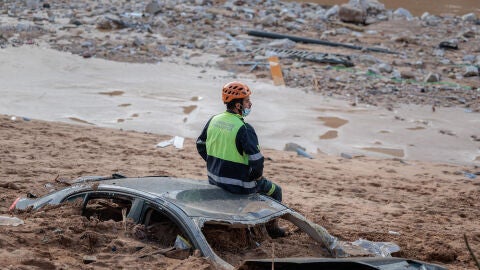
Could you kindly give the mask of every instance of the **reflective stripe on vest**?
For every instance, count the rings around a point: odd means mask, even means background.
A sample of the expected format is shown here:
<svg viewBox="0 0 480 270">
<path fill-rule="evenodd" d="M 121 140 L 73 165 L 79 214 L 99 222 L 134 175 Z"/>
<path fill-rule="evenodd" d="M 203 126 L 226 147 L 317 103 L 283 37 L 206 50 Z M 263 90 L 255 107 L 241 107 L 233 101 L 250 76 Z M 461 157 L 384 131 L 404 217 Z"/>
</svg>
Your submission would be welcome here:
<svg viewBox="0 0 480 270">
<path fill-rule="evenodd" d="M 208 176 L 213 180 L 218 183 L 222 183 L 223 184 L 239 186 L 245 188 L 252 188 L 256 187 L 256 181 L 243 181 L 236 179 L 224 177 L 220 177 L 208 172 Z"/>
<path fill-rule="evenodd" d="M 248 165 L 249 156 L 244 153 L 240 154 L 237 149 L 236 144 L 236 137 L 239 130 L 245 124 L 238 115 L 227 112 L 214 116 L 211 121 L 207 130 L 207 138 L 206 143 L 207 155 L 215 157 L 220 159 L 242 164 Z"/>
</svg>

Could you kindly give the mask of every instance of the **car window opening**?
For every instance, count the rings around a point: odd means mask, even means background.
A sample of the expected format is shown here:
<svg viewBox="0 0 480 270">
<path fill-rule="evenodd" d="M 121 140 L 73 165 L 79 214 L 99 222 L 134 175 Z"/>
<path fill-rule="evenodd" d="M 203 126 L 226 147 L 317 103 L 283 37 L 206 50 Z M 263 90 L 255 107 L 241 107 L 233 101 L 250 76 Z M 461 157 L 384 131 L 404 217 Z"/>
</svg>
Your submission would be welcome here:
<svg viewBox="0 0 480 270">
<path fill-rule="evenodd" d="M 144 223 L 147 235 L 147 240 L 155 242 L 163 248 L 173 247 L 176 239 L 178 235 L 182 236 L 183 238 L 187 239 L 180 229 L 169 217 L 162 213 L 154 209 L 149 209 L 146 213 Z"/>
<path fill-rule="evenodd" d="M 113 220 L 114 221 L 122 221 L 123 219 L 122 209 L 126 209 L 126 214 L 130 211 L 132 204 L 132 199 L 122 198 L 118 197 L 110 198 L 100 198 L 92 198 L 88 200 L 83 211 L 83 215 L 87 217 L 87 218 L 94 217 L 101 221 Z"/>
<path fill-rule="evenodd" d="M 282 226 L 288 226 L 291 232 L 287 237 L 274 239 L 269 236 L 264 224 L 256 224 L 256 226 L 223 224 L 205 222 L 202 231 L 209 244 L 216 254 L 232 265 L 239 266 L 244 259 L 263 259 L 272 257 L 272 248 L 276 258 L 299 257 L 331 257 L 328 252 L 323 246 L 290 222 L 282 220 Z M 293 250 L 290 246 L 296 246 L 297 248 Z M 283 224 L 288 222 L 289 224 Z"/>
</svg>

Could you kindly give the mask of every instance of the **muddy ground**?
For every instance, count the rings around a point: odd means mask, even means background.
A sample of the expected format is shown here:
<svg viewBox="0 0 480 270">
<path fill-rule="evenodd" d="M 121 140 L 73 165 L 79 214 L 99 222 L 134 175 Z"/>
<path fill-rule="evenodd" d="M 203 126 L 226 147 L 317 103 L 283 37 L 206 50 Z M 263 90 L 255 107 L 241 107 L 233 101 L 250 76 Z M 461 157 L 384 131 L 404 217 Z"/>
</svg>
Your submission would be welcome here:
<svg viewBox="0 0 480 270">
<path fill-rule="evenodd" d="M 295 153 L 265 149 L 264 153 L 267 158 L 265 175 L 283 186 L 285 203 L 324 227 L 341 240 L 352 241 L 362 238 L 373 241 L 390 241 L 400 245 L 401 251 L 393 255 L 434 262 L 455 269 L 473 269 L 474 265 L 463 240 L 464 233 L 467 237 L 474 251 L 480 250 L 479 176 L 472 180 L 465 176 L 465 172 L 478 173 L 479 167 L 404 161 L 399 159 L 374 159 L 363 157 L 348 159 L 317 154 L 314 159 L 307 159 Z M 8 208 L 17 197 L 32 193 L 39 196 L 47 193 L 52 187 L 60 185 L 55 179 L 72 179 L 87 175 L 109 175 L 116 172 L 129 176 L 162 175 L 206 179 L 206 170 L 192 140 L 186 140 L 184 149 L 154 147 L 158 142 L 169 138 L 161 135 L 32 120 L 28 121 L 1 116 L 0 123 L 2 134 L 0 148 L 0 215 L 9 215 Z M 16 215 L 25 221 L 24 226 L 1 226 L 0 243 L 2 250 L 1 263 L 9 269 L 54 268 L 93 268 L 97 269 L 161 267 L 167 269 L 212 269 L 211 265 L 205 259 L 193 256 L 182 260 L 170 258 L 163 255 L 148 256 L 149 251 L 161 249 L 153 243 L 142 242 L 130 231 L 125 231 L 121 222 L 91 220 L 80 216 L 77 205 L 66 205 L 33 213 L 20 213 Z M 299 245 L 293 244 L 291 239 L 276 239 L 277 255 L 283 253 L 298 256 Z M 267 239 L 255 254 L 271 254 L 271 240 Z M 286 224 L 294 238 L 302 239 L 292 227 Z M 85 264 L 86 256 L 95 256 L 95 262 Z M 240 253 L 247 258 L 252 254 Z"/>
</svg>

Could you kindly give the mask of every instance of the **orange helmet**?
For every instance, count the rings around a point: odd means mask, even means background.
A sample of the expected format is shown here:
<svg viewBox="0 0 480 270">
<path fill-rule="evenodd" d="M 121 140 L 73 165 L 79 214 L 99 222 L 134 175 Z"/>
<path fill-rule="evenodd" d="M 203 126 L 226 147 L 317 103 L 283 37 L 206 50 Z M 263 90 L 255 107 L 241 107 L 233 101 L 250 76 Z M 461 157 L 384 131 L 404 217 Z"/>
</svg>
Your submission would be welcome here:
<svg viewBox="0 0 480 270">
<path fill-rule="evenodd" d="M 232 81 L 224 85 L 222 91 L 222 99 L 224 103 L 228 103 L 234 99 L 242 99 L 251 95 L 251 93 L 252 93 L 247 85 L 241 82 L 236 81 Z"/>
</svg>

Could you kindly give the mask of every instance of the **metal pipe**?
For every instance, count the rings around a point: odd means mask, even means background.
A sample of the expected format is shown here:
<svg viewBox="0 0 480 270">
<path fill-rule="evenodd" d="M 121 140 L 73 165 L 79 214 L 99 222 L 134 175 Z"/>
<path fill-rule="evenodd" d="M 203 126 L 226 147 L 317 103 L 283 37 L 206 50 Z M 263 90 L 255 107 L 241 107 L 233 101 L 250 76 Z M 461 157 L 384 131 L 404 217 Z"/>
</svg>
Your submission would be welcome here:
<svg viewBox="0 0 480 270">
<path fill-rule="evenodd" d="M 399 54 L 399 53 L 391 51 L 387 49 L 381 48 L 377 48 L 365 47 L 343 43 L 331 42 L 323 40 L 307 38 L 275 33 L 262 31 L 252 30 L 248 30 L 246 34 L 253 36 L 269 38 L 276 39 L 289 39 L 295 42 L 308 43 L 323 45 L 335 47 L 341 47 L 358 50 L 365 50 L 369 51 L 385 53 L 394 54 Z"/>
</svg>

